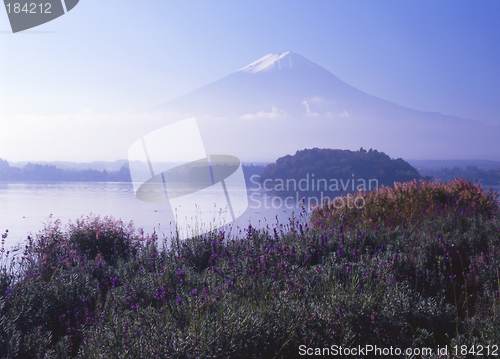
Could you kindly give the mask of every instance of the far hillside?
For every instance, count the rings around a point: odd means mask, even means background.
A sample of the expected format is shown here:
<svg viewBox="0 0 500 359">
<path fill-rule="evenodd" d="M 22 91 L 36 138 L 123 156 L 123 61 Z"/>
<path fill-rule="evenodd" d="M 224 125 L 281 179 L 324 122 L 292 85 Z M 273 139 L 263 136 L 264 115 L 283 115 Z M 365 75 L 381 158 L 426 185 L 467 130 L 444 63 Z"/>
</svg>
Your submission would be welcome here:
<svg viewBox="0 0 500 359">
<path fill-rule="evenodd" d="M 7 161 L 0 158 L 0 181 L 11 181 L 15 182 L 36 181 L 75 182 L 132 182 L 128 161 L 120 160 L 113 162 L 99 162 L 85 163 L 63 162 L 42 162 L 38 163 L 22 162 L 11 164 Z M 251 176 L 260 174 L 264 170 L 264 165 L 260 163 L 242 164 L 242 167 L 246 182 L 250 180 Z"/>
<path fill-rule="evenodd" d="M 385 153 L 370 149 L 368 151 L 362 148 L 357 151 L 334 149 L 324 149 L 315 148 L 297 151 L 295 155 L 288 155 L 280 158 L 274 163 L 267 166 L 259 177 L 259 183 L 272 183 L 276 188 L 281 182 L 288 183 L 292 180 L 298 181 L 306 179 L 310 183 L 309 190 L 324 190 L 326 181 L 329 192 L 341 190 L 351 192 L 361 189 L 373 189 L 374 185 L 378 187 L 382 185 L 391 186 L 396 182 L 404 182 L 422 178 L 417 170 L 402 158 L 392 159 Z M 292 187 L 287 190 L 294 190 Z M 315 188 L 311 188 L 314 183 Z"/>
<path fill-rule="evenodd" d="M 440 180 L 445 182 L 454 180 L 455 178 L 464 179 L 477 182 L 483 185 L 487 185 L 496 186 L 500 185 L 500 165 L 498 168 L 485 170 L 478 168 L 478 166 L 471 166 L 467 165 L 463 167 L 459 167 L 435 169 L 436 170 L 423 168 L 419 169 L 420 174 L 423 176 L 431 177 L 436 180 Z"/>
</svg>

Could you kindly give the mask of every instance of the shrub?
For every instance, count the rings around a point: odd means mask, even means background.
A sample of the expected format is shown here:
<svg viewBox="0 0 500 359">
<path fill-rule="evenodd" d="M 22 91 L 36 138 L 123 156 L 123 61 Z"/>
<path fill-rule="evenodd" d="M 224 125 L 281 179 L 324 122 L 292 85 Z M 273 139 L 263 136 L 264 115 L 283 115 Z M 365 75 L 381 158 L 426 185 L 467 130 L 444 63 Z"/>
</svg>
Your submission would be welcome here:
<svg viewBox="0 0 500 359">
<path fill-rule="evenodd" d="M 135 230 L 132 223 L 126 225 L 120 220 L 116 221 L 111 217 L 105 217 L 102 219 L 98 216 L 91 216 L 84 217 L 77 219 L 75 224 L 70 223 L 68 230 L 68 243 L 87 259 L 94 259 L 99 254 L 105 260 L 109 262 L 114 262 L 119 257 L 126 258 L 135 254 L 137 250 L 140 237 L 135 235 Z"/>
</svg>

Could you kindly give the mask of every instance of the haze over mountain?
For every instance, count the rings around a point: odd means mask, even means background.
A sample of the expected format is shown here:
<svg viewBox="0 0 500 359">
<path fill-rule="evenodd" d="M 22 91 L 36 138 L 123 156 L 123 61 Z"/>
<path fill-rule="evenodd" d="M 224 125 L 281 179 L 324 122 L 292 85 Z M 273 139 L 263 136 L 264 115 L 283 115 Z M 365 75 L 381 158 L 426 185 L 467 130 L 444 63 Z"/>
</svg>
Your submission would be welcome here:
<svg viewBox="0 0 500 359">
<path fill-rule="evenodd" d="M 427 112 L 410 109 L 370 95 L 347 84 L 322 67 L 295 53 L 287 52 L 267 55 L 234 73 L 185 95 L 154 108 L 154 112 L 164 112 L 166 120 L 172 122 L 196 115 L 207 153 L 233 154 L 244 161 L 272 161 L 281 156 L 306 148 L 331 148 L 356 150 L 361 147 L 377 149 L 386 153 L 393 158 L 400 157 L 407 159 L 500 159 L 500 128 L 487 125 L 479 121 L 444 115 L 436 112 Z"/>
</svg>

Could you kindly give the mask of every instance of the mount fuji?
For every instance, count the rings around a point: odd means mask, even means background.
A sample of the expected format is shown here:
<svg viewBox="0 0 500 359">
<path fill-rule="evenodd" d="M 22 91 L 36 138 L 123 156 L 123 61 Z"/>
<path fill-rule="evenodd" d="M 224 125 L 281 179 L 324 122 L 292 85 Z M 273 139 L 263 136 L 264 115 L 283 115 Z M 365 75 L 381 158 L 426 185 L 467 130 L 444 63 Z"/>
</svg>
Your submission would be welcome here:
<svg viewBox="0 0 500 359">
<path fill-rule="evenodd" d="M 290 52 L 270 54 L 217 81 L 154 108 L 153 112 L 161 112 L 171 122 L 193 116 L 197 118 L 207 153 L 234 155 L 247 162 L 256 161 L 268 162 L 287 154 L 292 154 L 301 149 L 319 147 L 357 150 L 361 147 L 383 151 L 390 156 L 408 159 L 500 159 L 500 128 L 487 125 L 479 121 L 444 115 L 436 112 L 427 112 L 410 109 L 370 95 L 347 84 L 325 69 L 300 55 Z"/>
</svg>

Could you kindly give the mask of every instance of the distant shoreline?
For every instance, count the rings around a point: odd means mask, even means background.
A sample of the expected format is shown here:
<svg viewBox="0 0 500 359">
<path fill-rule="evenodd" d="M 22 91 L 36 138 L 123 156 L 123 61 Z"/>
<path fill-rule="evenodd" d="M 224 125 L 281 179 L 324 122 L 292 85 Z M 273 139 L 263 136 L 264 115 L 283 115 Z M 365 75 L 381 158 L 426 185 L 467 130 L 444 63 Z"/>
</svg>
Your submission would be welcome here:
<svg viewBox="0 0 500 359">
<path fill-rule="evenodd" d="M 11 165 L 8 161 L 0 159 L 0 182 L 104 182 L 132 182 L 127 160 L 120 160 L 112 162 L 98 161 L 87 163 L 66 162 L 62 161 L 46 162 L 15 162 Z M 496 161 L 480 160 L 411 160 L 407 162 L 414 166 L 422 177 L 430 176 L 434 180 L 449 181 L 456 177 L 477 181 L 484 186 L 500 186 L 500 162 Z M 256 174 L 260 175 L 268 163 L 249 162 L 242 164 L 246 184 L 251 183 L 250 177 Z"/>
</svg>

